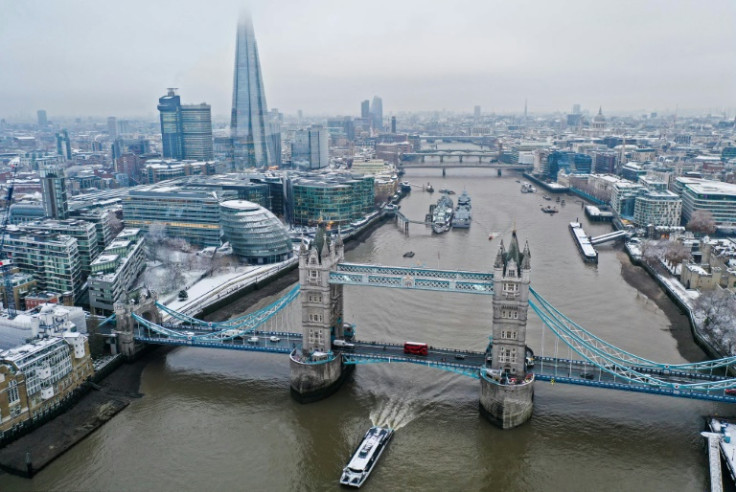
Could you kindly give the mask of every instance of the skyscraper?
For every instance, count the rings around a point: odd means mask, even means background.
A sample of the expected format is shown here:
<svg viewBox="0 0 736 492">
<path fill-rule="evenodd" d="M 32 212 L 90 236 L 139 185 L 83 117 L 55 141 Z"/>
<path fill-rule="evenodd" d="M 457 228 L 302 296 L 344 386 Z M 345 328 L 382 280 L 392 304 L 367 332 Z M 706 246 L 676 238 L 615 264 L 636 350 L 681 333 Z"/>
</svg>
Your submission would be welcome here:
<svg viewBox="0 0 736 492">
<path fill-rule="evenodd" d="M 117 120 L 115 116 L 111 116 L 107 118 L 108 135 L 109 135 L 111 139 L 113 139 L 117 138 L 118 134 Z"/>
<path fill-rule="evenodd" d="M 37 112 L 37 116 L 38 126 L 41 127 L 45 127 L 47 124 L 47 114 L 46 110 L 38 110 Z"/>
<path fill-rule="evenodd" d="M 361 102 L 361 118 L 370 118 L 370 102 L 369 100 L 365 100 Z"/>
<path fill-rule="evenodd" d="M 383 130 L 383 117 L 382 100 L 379 96 L 374 96 L 372 102 L 370 111 L 372 115 L 373 121 L 373 126 L 375 130 Z"/>
<path fill-rule="evenodd" d="M 253 167 L 266 168 L 276 163 L 275 147 L 271 130 L 262 78 L 257 45 L 250 15 L 244 15 L 239 22 L 237 30 L 232 112 L 231 117 L 231 135 L 233 142 L 234 163 L 236 168 Z"/>
<path fill-rule="evenodd" d="M 175 88 L 169 88 L 167 95 L 160 98 L 158 108 L 160 115 L 163 151 L 163 156 L 169 158 L 180 159 L 213 160 L 213 144 L 211 118 L 211 107 L 204 103 L 193 105 L 181 105 L 180 96 L 175 94 Z"/>
<path fill-rule="evenodd" d="M 194 105 L 181 105 L 182 132 L 184 155 L 184 159 L 213 160 L 213 145 L 211 115 L 211 107 L 205 103 Z"/>
<path fill-rule="evenodd" d="M 160 113 L 160 118 L 163 152 L 163 156 L 168 158 L 183 159 L 183 143 L 181 123 L 181 109 L 180 96 L 175 94 L 175 88 L 169 88 L 167 94 L 159 99 L 159 103 L 157 107 Z"/>
<path fill-rule="evenodd" d="M 57 219 L 67 219 L 69 214 L 67 193 L 64 170 L 60 167 L 52 164 L 43 164 L 39 169 L 42 186 L 42 193 L 45 213 L 47 217 Z"/>
</svg>

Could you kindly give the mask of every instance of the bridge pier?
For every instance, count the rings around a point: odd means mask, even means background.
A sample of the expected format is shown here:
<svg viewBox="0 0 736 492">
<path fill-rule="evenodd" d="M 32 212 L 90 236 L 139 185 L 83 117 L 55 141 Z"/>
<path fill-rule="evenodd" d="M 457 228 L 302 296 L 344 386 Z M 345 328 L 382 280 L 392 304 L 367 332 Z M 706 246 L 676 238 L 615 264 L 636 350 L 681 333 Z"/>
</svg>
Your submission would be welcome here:
<svg viewBox="0 0 736 492">
<path fill-rule="evenodd" d="M 501 384 L 482 374 L 479 406 L 481 414 L 494 424 L 503 429 L 508 429 L 520 426 L 531 418 L 533 411 L 533 398 L 534 390 L 532 382 L 516 385 Z"/>
<path fill-rule="evenodd" d="M 354 366 L 344 366 L 341 357 L 338 352 L 333 358 L 322 361 L 299 361 L 293 354 L 290 358 L 290 391 L 293 398 L 300 403 L 311 403 L 326 398 L 338 390 L 346 378 L 353 370 Z"/>
<path fill-rule="evenodd" d="M 479 164 L 482 163 L 482 156 L 479 155 L 478 158 L 478 162 Z"/>
<path fill-rule="evenodd" d="M 443 163 L 444 161 L 444 156 L 442 155 L 438 156 L 440 157 L 440 163 Z"/>
<path fill-rule="evenodd" d="M 442 169 L 442 176 L 445 177 L 446 177 L 446 169 L 444 166 Z"/>
<path fill-rule="evenodd" d="M 425 155 L 421 156 L 421 163 L 425 163 L 425 156 L 423 156 Z"/>
<path fill-rule="evenodd" d="M 499 168 L 497 171 L 497 176 L 501 177 L 502 175 L 502 169 Z"/>
<path fill-rule="evenodd" d="M 462 163 L 463 163 L 463 157 L 461 154 L 459 157 L 459 162 Z"/>
</svg>

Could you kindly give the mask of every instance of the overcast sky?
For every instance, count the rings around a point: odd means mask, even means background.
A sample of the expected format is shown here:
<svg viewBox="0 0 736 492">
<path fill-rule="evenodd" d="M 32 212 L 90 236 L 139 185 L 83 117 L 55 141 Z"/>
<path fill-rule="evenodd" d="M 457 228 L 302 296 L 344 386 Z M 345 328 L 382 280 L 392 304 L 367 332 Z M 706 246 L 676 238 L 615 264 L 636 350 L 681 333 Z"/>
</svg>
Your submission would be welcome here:
<svg viewBox="0 0 736 492">
<path fill-rule="evenodd" d="M 385 114 L 404 111 L 445 109 L 470 112 L 477 103 L 487 112 L 521 112 L 527 97 L 530 111 L 569 110 L 575 102 L 592 111 L 602 106 L 605 112 L 699 108 L 716 111 L 736 109 L 736 0 L 598 0 L 592 1 L 458 0 L 286 1 L 272 0 L 249 2 L 259 49 L 268 105 L 287 113 L 358 115 L 360 101 L 381 95 Z M 238 15 L 249 3 L 231 0 L 22 0 L 0 0 L 0 118 L 34 117 L 36 109 L 47 109 L 50 120 L 58 115 L 156 117 L 156 103 L 167 87 L 178 87 L 184 103 L 208 102 L 216 116 L 230 114 L 236 29 Z"/>
</svg>

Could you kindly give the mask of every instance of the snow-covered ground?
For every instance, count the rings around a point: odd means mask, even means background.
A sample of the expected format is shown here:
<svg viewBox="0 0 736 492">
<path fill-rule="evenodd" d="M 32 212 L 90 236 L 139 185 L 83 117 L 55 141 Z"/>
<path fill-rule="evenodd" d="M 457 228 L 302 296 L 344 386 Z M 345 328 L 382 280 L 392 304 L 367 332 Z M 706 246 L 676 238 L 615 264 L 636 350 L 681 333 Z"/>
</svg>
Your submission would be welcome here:
<svg viewBox="0 0 736 492">
<path fill-rule="evenodd" d="M 210 276 L 200 278 L 187 288 L 188 298 L 184 300 L 179 300 L 176 294 L 160 302 L 172 309 L 185 314 L 193 315 L 220 299 L 229 295 L 233 292 L 268 278 L 277 273 L 298 263 L 298 257 L 295 256 L 283 262 L 258 266 L 247 265 L 236 267 L 231 271 L 216 273 Z"/>
</svg>

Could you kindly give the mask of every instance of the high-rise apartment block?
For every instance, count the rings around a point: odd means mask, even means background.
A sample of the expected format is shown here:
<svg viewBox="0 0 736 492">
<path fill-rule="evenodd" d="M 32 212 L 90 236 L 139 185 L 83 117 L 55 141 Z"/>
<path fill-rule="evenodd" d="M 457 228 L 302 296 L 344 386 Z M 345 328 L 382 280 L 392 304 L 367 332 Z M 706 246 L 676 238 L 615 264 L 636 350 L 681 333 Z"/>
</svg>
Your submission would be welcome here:
<svg viewBox="0 0 736 492">
<path fill-rule="evenodd" d="M 64 219 L 68 218 L 69 212 L 68 204 L 67 187 L 63 168 L 54 164 L 44 164 L 38 167 L 42 184 L 42 191 L 45 214 L 47 217 L 57 219 Z"/>
<path fill-rule="evenodd" d="M 163 153 L 164 157 L 181 160 L 186 159 L 213 160 L 213 144 L 210 106 L 204 103 L 193 105 L 181 105 L 180 96 L 175 94 L 175 89 L 169 88 L 167 94 L 159 99 L 158 109 L 160 113 Z"/>
</svg>

